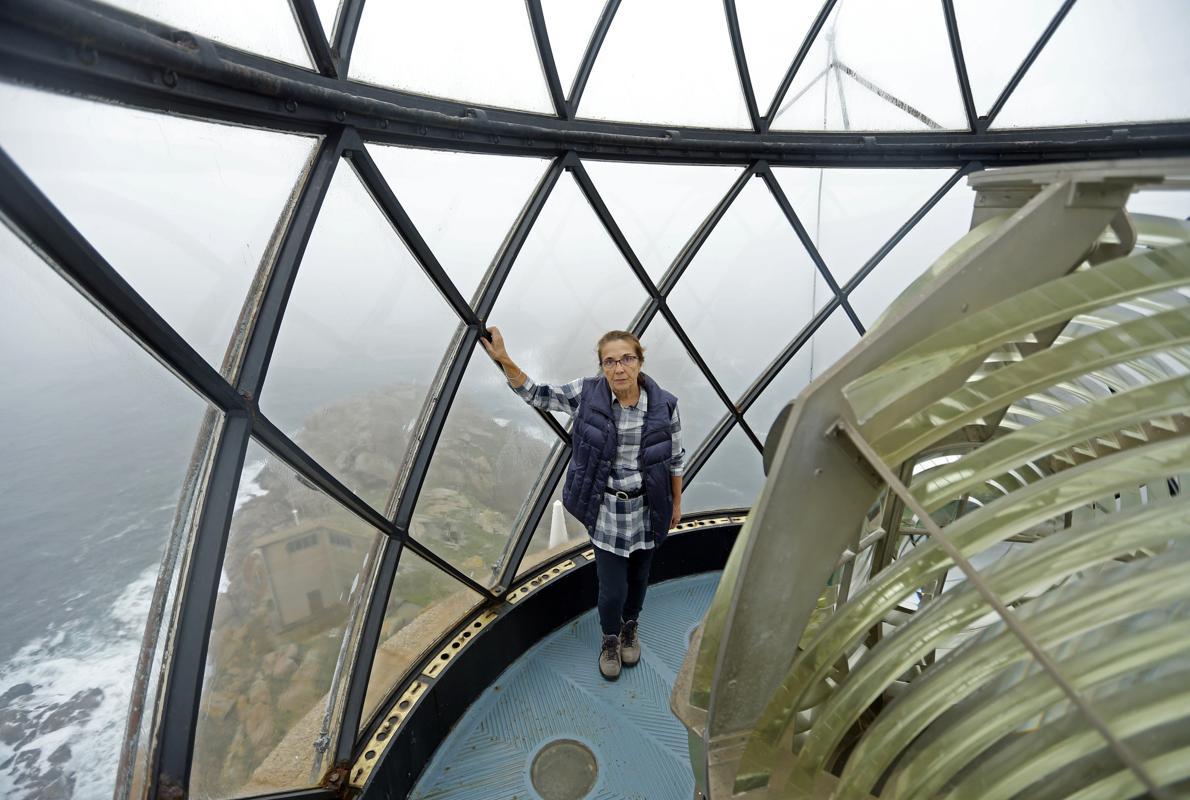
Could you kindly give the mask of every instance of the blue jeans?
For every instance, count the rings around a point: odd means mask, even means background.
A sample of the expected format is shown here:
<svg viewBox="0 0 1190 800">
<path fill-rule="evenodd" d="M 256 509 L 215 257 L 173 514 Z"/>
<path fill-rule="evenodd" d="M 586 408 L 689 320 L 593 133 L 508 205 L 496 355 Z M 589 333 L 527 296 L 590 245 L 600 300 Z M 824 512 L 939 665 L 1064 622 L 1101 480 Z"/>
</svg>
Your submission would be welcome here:
<svg viewBox="0 0 1190 800">
<path fill-rule="evenodd" d="M 637 619 L 642 609 L 649 579 L 650 570 L 655 548 L 638 550 L 625 557 L 594 547 L 598 584 L 598 608 L 602 633 L 606 635 L 619 635 L 623 621 Z"/>
</svg>

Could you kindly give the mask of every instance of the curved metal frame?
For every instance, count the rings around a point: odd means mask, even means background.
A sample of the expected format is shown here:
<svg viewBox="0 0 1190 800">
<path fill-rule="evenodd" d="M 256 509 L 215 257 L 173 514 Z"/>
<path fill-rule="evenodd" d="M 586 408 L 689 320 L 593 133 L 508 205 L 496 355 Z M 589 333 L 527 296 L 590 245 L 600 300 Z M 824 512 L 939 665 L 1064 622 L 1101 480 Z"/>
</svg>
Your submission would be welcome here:
<svg viewBox="0 0 1190 800">
<path fill-rule="evenodd" d="M 207 643 L 236 488 L 249 440 L 253 437 L 299 474 L 387 537 L 350 666 L 370 665 L 401 550 L 405 546 L 493 603 L 507 590 L 561 472 L 569 436 L 549 415 L 541 415 L 559 437 L 560 449 L 511 541 L 509 557 L 491 590 L 469 579 L 407 534 L 417 496 L 471 354 L 522 244 L 561 173 L 568 170 L 650 297 L 632 327 L 640 333 L 660 313 L 724 404 L 726 413 L 690 461 L 690 480 L 736 424 L 760 450 L 761 442 L 745 421 L 744 413 L 832 312 L 841 307 L 861 335 L 865 331 L 847 298 L 871 271 L 961 178 L 983 166 L 1140 155 L 1190 154 L 1190 124 L 1158 123 L 1045 130 L 988 131 L 990 124 L 1073 4 L 1066 0 L 986 117 L 976 120 L 951 0 L 942 0 L 969 128 L 966 132 L 890 133 L 773 133 L 768 125 L 836 0 L 826 0 L 763 116 L 751 86 L 734 0 L 723 0 L 727 24 L 753 131 L 711 130 L 575 119 L 587 80 L 620 3 L 607 0 L 570 91 L 563 94 L 539 0 L 526 0 L 529 17 L 555 113 L 554 117 L 430 98 L 347 80 L 348 68 L 364 0 L 343 0 L 332 36 L 325 35 L 312 0 L 290 0 L 316 72 L 256 56 L 142 17 L 83 0 L 10 0 L 0 6 L 0 78 L 167 113 L 324 137 L 295 197 L 284 234 L 262 273 L 267 286 L 250 309 L 250 333 L 220 375 L 104 260 L 2 150 L 0 154 L 0 215 L 85 295 L 224 416 L 194 542 L 184 567 L 180 608 L 150 777 L 149 794 L 162 795 L 187 787 Z M 461 322 L 419 423 L 419 433 L 385 515 L 377 513 L 260 413 L 257 402 L 293 281 L 330 180 L 345 157 Z M 749 178 L 762 178 L 834 295 L 737 401 L 728 396 L 667 306 L 667 296 Z M 415 228 L 367 151 L 369 143 L 552 157 L 553 162 L 523 210 L 472 306 L 462 297 Z M 772 174 L 772 165 L 953 167 L 957 169 L 852 278 L 841 286 L 833 277 Z M 647 275 L 585 171 L 582 160 L 740 164 L 747 167 L 656 285 Z M 345 765 L 354 751 L 368 669 L 352 669 L 333 762 Z"/>
</svg>

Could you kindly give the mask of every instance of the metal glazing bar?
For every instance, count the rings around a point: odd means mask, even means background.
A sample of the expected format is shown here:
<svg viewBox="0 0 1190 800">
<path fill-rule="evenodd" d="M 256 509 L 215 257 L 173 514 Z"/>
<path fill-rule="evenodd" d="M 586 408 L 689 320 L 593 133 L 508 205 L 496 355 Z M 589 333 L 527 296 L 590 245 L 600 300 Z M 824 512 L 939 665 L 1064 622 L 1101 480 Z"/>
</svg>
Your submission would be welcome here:
<svg viewBox="0 0 1190 800">
<path fill-rule="evenodd" d="M 571 435 L 561 423 L 550 413 L 541 409 L 534 408 L 538 415 L 564 443 L 570 444 L 571 440 Z"/>
<path fill-rule="evenodd" d="M 758 132 L 761 130 L 761 121 L 744 49 L 735 0 L 724 0 L 724 8 L 731 42 L 742 90 L 753 129 Z"/>
<path fill-rule="evenodd" d="M 345 153 L 365 187 L 416 259 L 434 286 L 463 322 L 469 325 L 479 325 L 479 320 L 469 303 L 462 296 L 408 215 L 363 143 L 353 136 L 345 145 Z"/>
<path fill-rule="evenodd" d="M 745 413 L 776 377 L 788 362 L 807 344 L 818 329 L 840 305 L 839 298 L 837 297 L 830 301 L 814 315 L 808 323 L 795 336 L 743 394 L 738 404 L 741 414 Z"/>
<path fill-rule="evenodd" d="M 475 593 L 489 600 L 496 599 L 492 591 L 469 577 L 463 574 L 433 551 L 411 536 L 406 536 L 403 544 L 403 548 L 415 553 L 420 557 L 451 577 L 462 583 Z"/>
<path fill-rule="evenodd" d="M 568 98 L 568 112 L 565 119 L 572 119 L 577 115 L 577 111 L 581 98 L 597 57 L 619 7 L 621 0 L 606 0 L 605 6 L 589 40 L 584 56 L 575 75 Z"/>
<path fill-rule="evenodd" d="M 255 414 L 253 418 L 252 433 L 256 439 L 306 482 L 331 498 L 389 538 L 401 538 L 402 532 L 389 520 L 358 496 L 263 415 Z"/>
<path fill-rule="evenodd" d="M 265 289 L 238 375 L 237 389 L 252 398 L 259 398 L 285 309 L 311 232 L 342 151 L 348 129 L 340 129 L 336 134 L 329 136 L 323 141 L 313 166 L 310 170 L 289 223 Z"/>
<path fill-rule="evenodd" d="M 338 77 L 337 66 L 313 0 L 289 0 L 306 47 L 316 68 L 322 75 L 333 78 Z"/>
<path fill-rule="evenodd" d="M 849 280 L 841 289 L 845 297 L 853 292 L 866 276 L 872 272 L 875 268 L 934 207 L 963 177 L 982 168 L 977 162 L 967 165 L 953 173 L 939 188 L 880 248 Z"/>
<path fill-rule="evenodd" d="M 131 287 L 23 172 L 5 151 L 0 148 L 0 212 L 17 234 L 50 260 L 55 269 L 159 360 L 214 405 L 226 411 L 245 411 L 245 403 L 228 382 Z"/>
<path fill-rule="evenodd" d="M 659 310 L 689 355 L 717 395 L 756 447 L 759 452 L 763 452 L 763 445 L 745 422 L 742 415 L 725 391 L 698 351 L 681 325 L 666 304 L 662 303 Z"/>
<path fill-rule="evenodd" d="M 183 565 L 178 592 L 180 604 L 172 641 L 173 649 L 162 705 L 155 762 L 146 770 L 149 782 L 148 797 L 185 797 L 189 787 L 193 746 L 196 732 L 211 624 L 217 599 L 223 560 L 242 467 L 250 436 L 251 420 L 246 412 L 234 412 L 227 415 L 216 448 L 213 468 L 205 494 L 193 545 Z"/>
<path fill-rule="evenodd" d="M 917 517 L 930 536 L 962 572 L 981 597 L 997 614 L 1039 665 L 1060 688 L 1091 726 L 1098 731 L 1114 754 L 1133 772 L 1154 798 L 1167 798 L 1168 794 L 1161 789 L 1136 756 L 1111 730 L 1082 694 L 1072 685 L 1049 655 L 1028 633 L 1020 621 L 991 589 L 967 558 L 954 545 L 898 477 L 854 427 L 844 419 L 838 422 L 833 430 L 836 436 L 844 433 L 886 484 Z"/>
<path fill-rule="evenodd" d="M 819 34 L 838 0 L 826 0 L 803 40 L 779 86 L 769 105 L 767 113 L 761 121 L 760 133 L 767 133 L 778 112 L 781 101 L 789 89 L 797 73 L 809 52 L 814 41 Z"/>
<path fill-rule="evenodd" d="M 730 413 L 726 413 L 709 433 L 706 438 L 690 457 L 683 470 L 683 489 L 692 482 L 713 453 L 726 438 L 738 421 L 737 417 Z"/>
<path fill-rule="evenodd" d="M 343 707 L 343 714 L 333 755 L 333 764 L 339 764 L 351 760 L 360 730 L 362 714 L 375 655 L 402 548 L 401 540 L 391 539 L 385 541 L 366 608 Z"/>
<path fill-rule="evenodd" d="M 943 8 L 951 50 L 968 125 L 968 130 L 973 133 L 977 130 L 977 119 L 970 82 L 962 47 L 953 0 L 942 0 Z"/>
<path fill-rule="evenodd" d="M 561 85 L 540 0 L 525 0 L 540 62 L 552 102 L 557 116 L 568 120 L 571 116 Z"/>
<path fill-rule="evenodd" d="M 8 0 L 0 5 L 0 76 L 26 84 L 150 110 L 272 130 L 323 135 L 345 123 L 358 129 L 365 140 L 462 151 L 554 157 L 568 149 L 589 157 L 657 163 L 748 163 L 761 158 L 780 164 L 821 166 L 960 166 L 974 160 L 997 165 L 1190 153 L 1190 124 L 1174 122 L 1103 125 L 1047 130 L 1043 138 L 1031 131 L 874 133 L 860 137 L 846 132 L 752 132 L 671 127 L 592 120 L 575 120 L 428 97 L 363 83 L 333 80 L 301 68 L 241 51 L 116 8 L 56 0 Z M 341 33 L 357 6 L 350 0 L 338 16 Z"/>
<path fill-rule="evenodd" d="M 816 246 L 803 225 L 771 169 L 766 167 L 760 174 L 790 224 L 821 275 L 828 285 L 834 297 L 838 299 L 841 306 L 862 336 L 863 327 L 822 257 Z"/>
<path fill-rule="evenodd" d="M 478 343 L 480 334 L 478 326 L 461 326 L 451 347 L 447 349 L 439 377 L 435 383 L 423 415 L 427 415 L 424 424 L 419 421 L 417 430 L 422 431 L 411 447 L 415 448 L 412 458 L 402 476 L 398 476 L 400 495 L 393 518 L 397 527 L 404 530 L 409 529 L 417 499 L 429 468 L 435 447 L 444 427 L 449 410 L 464 376 L 472 354 Z"/>
<path fill-rule="evenodd" d="M 749 180 L 767 165 L 764 161 L 754 161 L 738 176 L 724 196 L 694 232 L 661 279 L 659 286 L 660 294 L 664 297 L 668 296 L 714 228 Z"/>
<path fill-rule="evenodd" d="M 548 465 L 539 484 L 539 490 L 533 498 L 519 528 L 513 532 L 513 544 L 504 562 L 498 579 L 492 590 L 496 595 L 503 595 L 515 580 L 517 572 L 538 525 L 546 511 L 551 505 L 552 494 L 568 467 L 571 450 L 569 445 L 563 445 L 557 451 Z"/>
<path fill-rule="evenodd" d="M 1025 75 L 1074 4 L 1076 0 L 1065 0 L 1043 32 L 1017 69 L 986 115 L 978 120 L 978 130 L 987 131 Z"/>
<path fill-rule="evenodd" d="M 585 167 L 580 159 L 571 170 L 577 184 L 630 268 L 639 280 L 651 299 L 660 298 L 660 293 L 628 242 L 620 227 L 612 216 Z"/>
<path fill-rule="evenodd" d="M 337 60 L 338 77 L 345 80 L 349 75 L 349 65 L 364 6 L 364 0 L 341 0 L 333 37 L 332 50 Z"/>
<path fill-rule="evenodd" d="M 138 763 L 152 763 L 155 744 L 150 736 L 142 745 L 142 728 L 146 719 L 146 708 L 150 706 L 148 730 L 156 730 L 156 717 L 160 709 L 150 702 L 150 684 L 155 683 L 157 693 L 161 690 L 170 658 L 167 647 L 162 649 L 161 662 L 155 674 L 153 668 L 162 634 L 166 629 L 168 599 L 176 589 L 172 579 L 177 573 L 179 555 L 183 552 L 192 520 L 212 467 L 219 434 L 224 422 L 224 414 L 209 406 L 203 417 L 170 528 L 170 533 L 161 557 L 158 575 L 146 617 L 145 630 L 133 675 L 128 714 L 125 721 L 122 745 L 116 773 L 113 800 L 130 800 Z"/>
</svg>

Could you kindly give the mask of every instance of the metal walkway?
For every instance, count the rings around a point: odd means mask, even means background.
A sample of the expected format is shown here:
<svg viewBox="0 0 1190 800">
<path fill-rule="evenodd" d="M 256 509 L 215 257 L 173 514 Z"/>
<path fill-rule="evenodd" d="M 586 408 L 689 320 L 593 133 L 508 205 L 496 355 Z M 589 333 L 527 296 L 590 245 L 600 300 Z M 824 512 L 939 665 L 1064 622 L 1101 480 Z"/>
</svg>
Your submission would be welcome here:
<svg viewBox="0 0 1190 800">
<path fill-rule="evenodd" d="M 675 579 L 650 587 L 641 621 L 642 658 L 637 667 L 625 669 L 618 682 L 603 681 L 595 665 L 600 634 L 594 609 L 548 635 L 513 664 L 476 701 L 435 754 L 409 798 L 416 800 L 554 800 L 585 798 L 605 800 L 690 800 L 695 789 L 688 757 L 686 731 L 669 710 L 669 696 L 692 632 L 708 609 L 720 572 Z"/>
</svg>

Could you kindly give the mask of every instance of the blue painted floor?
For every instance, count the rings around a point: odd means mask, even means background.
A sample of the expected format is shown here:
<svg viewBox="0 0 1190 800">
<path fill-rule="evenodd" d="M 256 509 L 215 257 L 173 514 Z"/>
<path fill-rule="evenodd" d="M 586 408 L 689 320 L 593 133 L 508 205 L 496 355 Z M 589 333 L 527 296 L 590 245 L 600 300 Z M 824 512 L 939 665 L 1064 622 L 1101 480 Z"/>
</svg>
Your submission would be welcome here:
<svg viewBox="0 0 1190 800">
<path fill-rule="evenodd" d="M 720 572 L 675 579 L 650 587 L 641 619 L 642 658 L 636 667 L 625 669 L 617 682 L 606 681 L 599 675 L 596 662 L 600 633 L 594 609 L 550 634 L 509 667 L 479 698 L 440 747 L 409 797 L 415 800 L 540 800 L 529 779 L 530 764 L 541 747 L 558 739 L 573 739 L 588 745 L 598 760 L 598 781 L 586 797 L 592 800 L 690 800 L 695 788 L 688 758 L 686 730 L 669 710 L 669 695 L 688 646 L 689 636 L 708 609 Z"/>
</svg>

